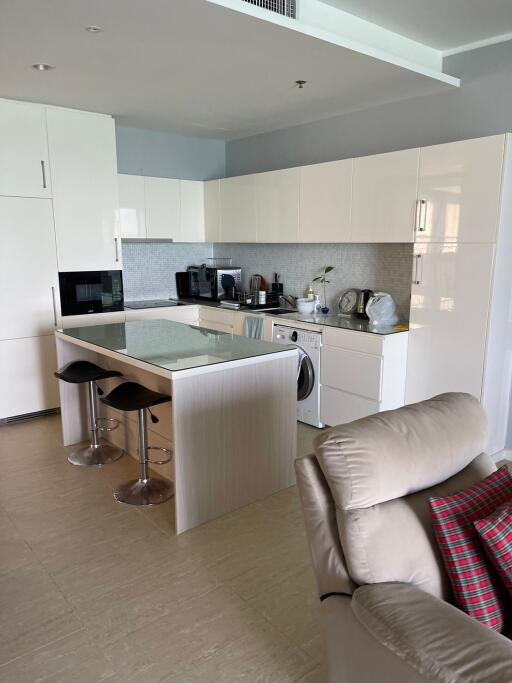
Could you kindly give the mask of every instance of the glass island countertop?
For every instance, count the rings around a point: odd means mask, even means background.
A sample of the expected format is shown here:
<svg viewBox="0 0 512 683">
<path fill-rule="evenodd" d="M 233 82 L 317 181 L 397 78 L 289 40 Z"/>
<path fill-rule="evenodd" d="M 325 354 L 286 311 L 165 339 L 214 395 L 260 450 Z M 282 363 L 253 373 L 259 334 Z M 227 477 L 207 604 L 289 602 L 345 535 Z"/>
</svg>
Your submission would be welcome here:
<svg viewBox="0 0 512 683">
<path fill-rule="evenodd" d="M 64 328 L 59 331 L 65 336 L 88 343 L 173 372 L 295 350 L 295 346 L 272 343 L 238 336 L 227 333 L 164 320 L 144 320 L 82 327 Z"/>
</svg>

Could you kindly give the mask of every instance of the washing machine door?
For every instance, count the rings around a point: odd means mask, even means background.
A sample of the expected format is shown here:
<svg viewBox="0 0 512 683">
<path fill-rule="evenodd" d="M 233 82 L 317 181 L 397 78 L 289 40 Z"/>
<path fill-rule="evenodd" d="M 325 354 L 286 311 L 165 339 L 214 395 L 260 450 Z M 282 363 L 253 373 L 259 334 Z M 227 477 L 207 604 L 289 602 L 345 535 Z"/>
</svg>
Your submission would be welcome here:
<svg viewBox="0 0 512 683">
<path fill-rule="evenodd" d="M 304 400 L 309 397 L 313 390 L 315 381 L 315 374 L 313 365 L 311 359 L 303 350 L 299 348 L 298 376 L 297 381 L 297 400 L 300 401 Z"/>
</svg>

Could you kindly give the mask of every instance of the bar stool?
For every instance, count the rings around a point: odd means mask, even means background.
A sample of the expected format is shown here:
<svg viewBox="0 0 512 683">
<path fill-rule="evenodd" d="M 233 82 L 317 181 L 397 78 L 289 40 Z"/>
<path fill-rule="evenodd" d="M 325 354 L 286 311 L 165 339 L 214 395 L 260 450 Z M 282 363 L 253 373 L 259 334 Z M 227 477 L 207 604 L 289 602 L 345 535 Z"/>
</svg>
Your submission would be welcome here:
<svg viewBox="0 0 512 683">
<path fill-rule="evenodd" d="M 146 410 L 156 405 L 171 401 L 171 397 L 151 390 L 135 382 L 126 382 L 117 386 L 106 396 L 100 399 L 104 404 L 122 411 L 138 411 L 138 448 L 140 468 L 140 475 L 138 479 L 131 480 L 123 484 L 115 491 L 114 496 L 117 501 L 130 505 L 141 506 L 151 506 L 163 503 L 174 495 L 174 489 L 172 481 L 156 476 L 149 476 L 148 464 L 155 464 L 163 465 L 171 461 L 173 455 L 169 449 L 147 445 L 147 431 Z M 157 450 L 165 453 L 169 456 L 162 460 L 149 460 L 148 455 L 148 450 Z M 151 421 L 156 424 L 159 420 L 155 415 L 151 414 Z"/>
<path fill-rule="evenodd" d="M 96 381 L 103 379 L 122 376 L 118 371 L 104 369 L 88 361 L 74 361 L 59 371 L 54 373 L 55 377 L 65 382 L 76 384 L 88 382 L 88 394 L 91 440 L 90 445 L 74 451 L 69 455 L 68 460 L 73 465 L 84 467 L 101 467 L 116 461 L 124 454 L 124 450 L 105 442 L 101 442 L 99 432 L 110 432 L 118 426 L 118 421 L 112 418 L 101 418 L 97 416 L 96 392 L 100 395 L 104 392 L 96 385 Z"/>
</svg>

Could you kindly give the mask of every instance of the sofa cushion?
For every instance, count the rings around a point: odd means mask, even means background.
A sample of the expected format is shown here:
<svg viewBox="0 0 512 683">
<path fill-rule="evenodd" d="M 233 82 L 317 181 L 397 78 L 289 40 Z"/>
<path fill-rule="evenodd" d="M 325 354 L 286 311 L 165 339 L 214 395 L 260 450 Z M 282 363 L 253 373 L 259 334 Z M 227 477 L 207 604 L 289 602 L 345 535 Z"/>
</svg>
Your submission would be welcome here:
<svg viewBox="0 0 512 683">
<path fill-rule="evenodd" d="M 457 604 L 466 612 L 484 624 L 499 631 L 504 628 L 506 608 L 497 575 L 490 564 L 480 543 L 473 522 L 489 514 L 506 501 L 512 499 L 512 479 L 508 470 L 505 466 L 483 480 L 466 489 L 444 497 L 433 497 L 429 500 L 432 511 L 434 532 L 436 536 Z"/>
<path fill-rule="evenodd" d="M 371 506 L 408 495 L 433 486 L 444 481 L 459 472 L 485 449 L 487 438 L 486 415 L 476 399 L 468 394 L 450 393 L 396 410 L 383 412 L 327 430 L 315 439 L 315 453 L 328 482 L 337 507 L 344 510 L 354 510 Z"/>
<path fill-rule="evenodd" d="M 484 518 L 474 522 L 474 526 L 485 549 L 489 557 L 499 574 L 510 595 L 512 595 L 512 500 L 501 506 L 491 514 Z"/>
</svg>

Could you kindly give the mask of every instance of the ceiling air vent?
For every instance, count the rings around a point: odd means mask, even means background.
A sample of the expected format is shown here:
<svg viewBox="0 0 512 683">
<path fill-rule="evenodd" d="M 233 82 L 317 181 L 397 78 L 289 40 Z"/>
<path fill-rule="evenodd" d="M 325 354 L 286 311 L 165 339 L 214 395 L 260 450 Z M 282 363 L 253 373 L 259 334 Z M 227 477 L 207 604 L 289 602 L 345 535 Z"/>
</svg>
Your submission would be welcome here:
<svg viewBox="0 0 512 683">
<path fill-rule="evenodd" d="M 296 0 L 243 0 L 243 1 L 256 6 L 279 14 L 288 17 L 296 19 Z"/>
</svg>

